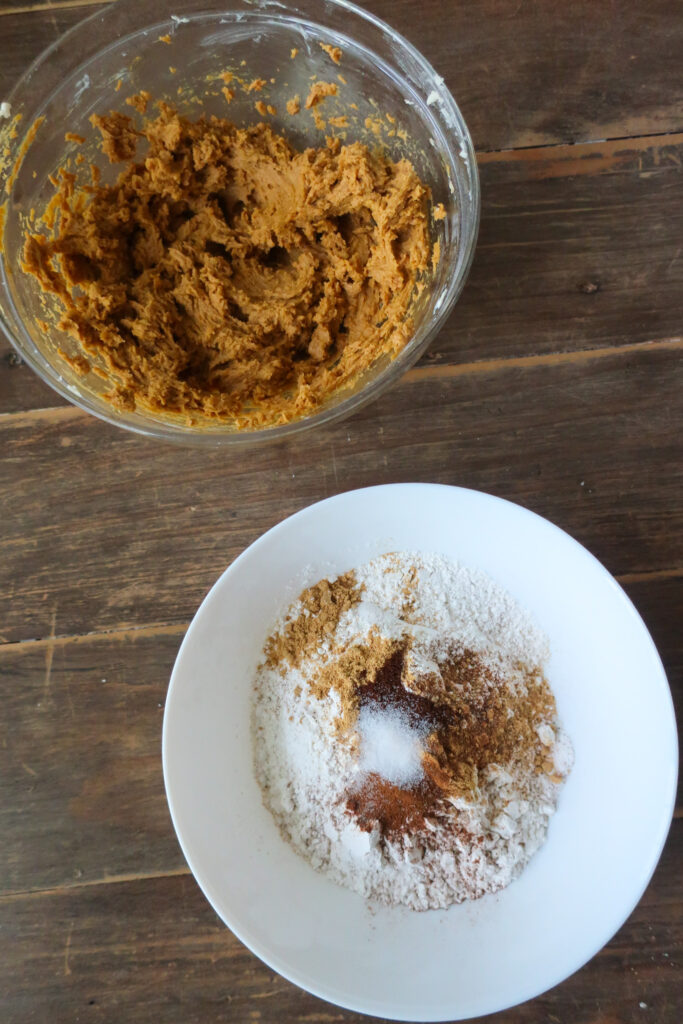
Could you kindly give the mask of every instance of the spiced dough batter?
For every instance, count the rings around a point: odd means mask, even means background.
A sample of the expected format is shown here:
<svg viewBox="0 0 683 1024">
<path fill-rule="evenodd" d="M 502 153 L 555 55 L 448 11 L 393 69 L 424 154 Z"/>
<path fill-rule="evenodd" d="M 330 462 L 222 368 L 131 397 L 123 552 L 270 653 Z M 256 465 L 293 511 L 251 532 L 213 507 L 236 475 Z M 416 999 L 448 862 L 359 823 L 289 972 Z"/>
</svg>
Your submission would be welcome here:
<svg viewBox="0 0 683 1024">
<path fill-rule="evenodd" d="M 395 164 L 358 143 L 343 145 L 328 137 L 326 147 L 297 152 L 265 123 L 244 130 L 214 116 L 190 122 L 162 103 L 158 114 L 139 129 L 123 113 L 91 118 L 102 134 L 102 148 L 112 162 L 127 162 L 114 185 L 76 188 L 73 174 L 60 172 L 58 225 L 50 235 L 30 235 L 25 242 L 24 269 L 38 278 L 43 289 L 57 294 L 64 311 L 59 325 L 78 339 L 83 354 L 72 361 L 85 373 L 92 362 L 112 380 L 111 400 L 118 405 L 234 420 L 241 428 L 286 421 L 308 413 L 386 353 L 394 356 L 411 334 L 410 308 L 430 261 L 429 192 L 406 159 Z M 146 140 L 143 158 L 135 155 Z"/>
</svg>

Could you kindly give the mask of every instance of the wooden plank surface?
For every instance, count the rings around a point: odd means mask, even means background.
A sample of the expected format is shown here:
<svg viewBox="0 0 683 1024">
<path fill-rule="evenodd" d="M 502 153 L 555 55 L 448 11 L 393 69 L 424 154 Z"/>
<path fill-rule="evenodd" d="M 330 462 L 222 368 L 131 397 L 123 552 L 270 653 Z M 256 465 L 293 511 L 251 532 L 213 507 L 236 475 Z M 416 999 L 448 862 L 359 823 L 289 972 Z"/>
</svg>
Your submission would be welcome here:
<svg viewBox="0 0 683 1024">
<path fill-rule="evenodd" d="M 1 53 L 0 68 L 0 99 L 5 99 L 16 82 L 32 61 L 66 31 L 97 10 L 95 7 L 57 3 L 32 8 L 26 4 L 4 3 L 0 6 Z M 107 4 L 101 4 L 102 10 Z"/>
<path fill-rule="evenodd" d="M 552 519 L 589 547 L 616 575 L 683 568 L 683 510 L 680 503 L 683 435 L 674 427 L 683 383 L 683 341 L 555 364 L 511 365 L 461 375 L 452 367 L 422 368 L 406 376 L 394 389 L 348 421 L 281 445 L 258 448 L 245 455 L 175 448 L 135 438 L 72 408 L 10 416 L 0 422 L 0 475 L 4 480 L 0 513 L 5 526 L 0 548 L 7 585 L 0 590 L 1 635 L 5 642 L 159 623 L 185 622 L 222 569 L 252 540 L 287 514 L 336 491 L 400 480 L 421 480 L 469 486 L 515 500 Z"/>
<path fill-rule="evenodd" d="M 40 643 L 12 644 L 0 647 L 0 685 L 5 696 L 3 718 L 8 743 L 0 749 L 0 776 L 3 780 L 3 799 L 0 809 L 2 863 L 0 893 L 48 888 L 123 876 L 162 873 L 184 868 L 184 861 L 172 829 L 164 793 L 160 753 L 161 723 L 168 679 L 185 627 L 172 627 Z"/>
<path fill-rule="evenodd" d="M 409 37 L 447 79 L 473 132 L 480 162 L 483 204 L 480 240 L 470 282 L 451 320 L 420 364 L 379 401 L 336 427 L 268 450 L 199 453 L 153 444 L 110 428 L 63 403 L 0 343 L 0 743 L 0 1019 L 5 1023 L 140 1022 L 258 1024 L 358 1024 L 367 1019 L 321 1002 L 272 974 L 220 924 L 189 875 L 173 833 L 164 798 L 160 759 L 161 718 L 169 672 L 185 628 L 205 590 L 235 555 L 273 523 L 311 502 L 352 487 L 401 480 L 428 480 L 477 487 L 522 503 L 569 530 L 616 573 L 652 631 L 669 675 L 680 721 L 683 711 L 682 355 L 683 21 L 678 0 L 561 3 L 557 0 L 455 2 L 374 0 L 366 5 Z M 548 994 L 483 1024 L 676 1024 L 681 1016 L 683 806 L 679 798 L 677 818 L 652 884 L 628 923 L 584 969 Z M 96 5 L 87 0 L 3 0 L 0 4 L 0 101 L 32 58 Z"/>
<path fill-rule="evenodd" d="M 656 0 L 610 3 L 591 0 L 537 0 L 533 2 L 432 0 L 416 6 L 415 0 L 370 0 L 363 5 L 400 31 L 430 60 L 455 95 L 480 151 L 683 131 L 683 83 L 679 58 L 683 45 L 683 25 L 678 0 Z M 48 4 L 11 1 L 0 6 L 3 17 L 3 60 L 0 64 L 0 95 L 7 92 L 27 64 L 63 32 L 98 7 L 60 0 Z"/>
</svg>

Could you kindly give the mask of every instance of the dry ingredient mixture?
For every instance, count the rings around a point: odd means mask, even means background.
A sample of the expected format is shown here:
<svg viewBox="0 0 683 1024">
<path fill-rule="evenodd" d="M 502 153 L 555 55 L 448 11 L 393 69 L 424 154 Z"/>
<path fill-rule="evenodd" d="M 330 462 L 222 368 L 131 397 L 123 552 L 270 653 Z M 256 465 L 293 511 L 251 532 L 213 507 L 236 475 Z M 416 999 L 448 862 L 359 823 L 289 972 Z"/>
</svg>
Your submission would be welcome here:
<svg viewBox="0 0 683 1024">
<path fill-rule="evenodd" d="M 243 130 L 216 116 L 190 121 L 162 102 L 155 117 L 136 122 L 122 112 L 91 117 L 109 161 L 125 164 L 115 183 L 77 187 L 75 174 L 63 167 L 55 179 L 56 193 L 43 220 L 45 231 L 26 237 L 23 269 L 37 278 L 43 290 L 57 296 L 62 312 L 59 326 L 78 340 L 78 355 L 62 353 L 80 373 L 93 369 L 112 383 L 109 399 L 117 406 L 232 420 L 241 428 L 291 420 L 317 409 L 333 392 L 352 383 L 382 355 L 394 356 L 412 333 L 410 310 L 432 258 L 429 230 L 429 192 L 407 160 L 393 161 L 359 143 L 344 145 L 329 136 L 324 147 L 296 151 L 265 122 Z M 313 108 L 337 91 L 337 85 L 316 81 L 305 104 Z M 151 98 L 143 92 L 127 101 L 144 116 Z M 247 88 L 260 89 L 259 79 Z"/>
<path fill-rule="evenodd" d="M 316 868 L 366 897 L 419 910 L 441 908 L 503 888 L 516 878 L 543 841 L 563 783 L 573 763 L 572 745 L 558 722 L 554 697 L 543 674 L 548 642 L 513 599 L 487 576 L 434 555 L 389 554 L 335 579 L 325 579 L 302 593 L 269 637 L 257 675 L 253 716 L 255 770 L 266 804 L 286 839 Z"/>
</svg>

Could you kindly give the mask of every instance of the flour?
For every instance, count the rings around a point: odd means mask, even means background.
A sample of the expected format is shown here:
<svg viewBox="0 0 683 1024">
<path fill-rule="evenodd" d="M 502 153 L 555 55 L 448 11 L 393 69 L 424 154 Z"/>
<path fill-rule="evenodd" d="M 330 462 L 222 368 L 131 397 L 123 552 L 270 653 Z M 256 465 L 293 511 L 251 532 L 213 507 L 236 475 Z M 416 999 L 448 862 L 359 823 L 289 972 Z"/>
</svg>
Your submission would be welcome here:
<svg viewBox="0 0 683 1024">
<path fill-rule="evenodd" d="M 383 556 L 354 571 L 362 599 L 342 614 L 337 626 L 298 667 L 262 665 L 257 675 L 253 716 L 255 771 L 267 805 L 286 840 L 317 869 L 367 898 L 419 909 L 441 908 L 500 889 L 517 877 L 545 838 L 563 780 L 573 761 L 571 744 L 554 717 L 541 723 L 536 730 L 538 753 L 547 769 L 533 772 L 523 763 L 488 764 L 479 772 L 474 798 L 446 797 L 443 810 L 417 830 L 395 835 L 383 835 L 378 825 L 363 830 L 349 812 L 347 798 L 371 772 L 408 789 L 420 780 L 425 729 L 395 713 L 361 712 L 351 733 L 339 736 L 340 701 L 334 690 L 320 700 L 311 695 L 309 684 L 322 667 L 375 632 L 389 639 L 410 640 L 409 671 L 413 677 L 428 677 L 438 689 L 445 642 L 474 651 L 493 671 L 491 685 L 507 687 L 512 699 L 523 690 L 529 670 L 541 672 L 548 655 L 547 640 L 511 596 L 486 575 L 436 556 L 397 554 Z M 301 609 L 295 601 L 278 627 L 295 618 Z"/>
</svg>

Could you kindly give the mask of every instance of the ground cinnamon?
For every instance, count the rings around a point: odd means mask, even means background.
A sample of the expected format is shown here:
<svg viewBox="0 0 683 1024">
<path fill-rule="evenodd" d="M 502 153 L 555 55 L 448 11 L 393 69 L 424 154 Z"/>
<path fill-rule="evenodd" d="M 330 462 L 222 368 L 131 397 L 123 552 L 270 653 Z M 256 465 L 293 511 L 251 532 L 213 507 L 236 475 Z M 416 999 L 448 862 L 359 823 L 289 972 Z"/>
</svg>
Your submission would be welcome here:
<svg viewBox="0 0 683 1024">
<path fill-rule="evenodd" d="M 373 772 L 365 777 L 361 786 L 350 792 L 346 801 L 347 810 L 353 815 L 359 827 L 364 831 L 370 832 L 377 826 L 383 836 L 419 831 L 425 827 L 425 821 L 435 813 L 442 796 L 440 789 L 429 777 L 409 789 L 403 789 Z"/>
</svg>

